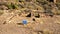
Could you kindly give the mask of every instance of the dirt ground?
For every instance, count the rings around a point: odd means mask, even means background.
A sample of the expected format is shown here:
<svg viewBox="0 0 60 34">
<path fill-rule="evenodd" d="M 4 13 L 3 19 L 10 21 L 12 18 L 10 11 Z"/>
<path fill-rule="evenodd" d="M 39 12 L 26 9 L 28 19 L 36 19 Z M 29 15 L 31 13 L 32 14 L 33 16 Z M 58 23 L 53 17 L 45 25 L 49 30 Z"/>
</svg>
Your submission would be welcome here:
<svg viewBox="0 0 60 34">
<path fill-rule="evenodd" d="M 30 17 L 26 17 L 15 15 L 12 13 L 7 13 L 9 12 L 5 13 L 4 14 L 0 16 L 0 34 L 60 34 L 60 16 L 58 15 L 52 16 L 54 17 L 48 17 L 50 16 L 46 17 L 42 17 L 38 18 Z M 28 21 L 28 23 L 26 25 L 22 24 L 22 20 L 24 20 L 24 19 Z M 36 20 L 34 21 L 33 22 L 33 18 Z"/>
</svg>

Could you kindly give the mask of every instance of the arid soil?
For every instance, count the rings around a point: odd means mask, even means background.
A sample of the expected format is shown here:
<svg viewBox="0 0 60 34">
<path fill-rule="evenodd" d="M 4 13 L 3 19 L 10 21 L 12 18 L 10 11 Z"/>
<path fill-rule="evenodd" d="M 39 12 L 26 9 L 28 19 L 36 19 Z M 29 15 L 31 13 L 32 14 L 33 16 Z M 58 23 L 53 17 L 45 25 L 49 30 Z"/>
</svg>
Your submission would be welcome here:
<svg viewBox="0 0 60 34">
<path fill-rule="evenodd" d="M 50 17 L 50 16 L 45 16 L 43 17 L 43 16 L 40 16 L 40 18 L 35 18 L 35 17 L 24 17 L 24 16 L 19 16 L 20 15 L 14 14 L 15 12 L 14 13 L 11 12 L 10 14 L 9 12 L 6 11 L 5 13 L 0 16 L 0 34 L 60 34 L 60 16 L 59 15 L 55 15 L 53 17 Z M 24 20 L 24 19 L 28 21 L 28 24 L 26 24 L 26 25 L 22 24 L 22 20 Z M 35 21 L 33 21 L 33 18 L 35 19 Z M 5 11 L 5 10 L 4 10 Z M 17 11 L 16 11 L 17 12 Z M 22 14 L 21 15 L 22 15 Z"/>
<path fill-rule="evenodd" d="M 53 0 L 0 0 L 0 34 L 60 34 L 60 0 L 56 0 L 56 2 Z M 27 24 L 22 23 L 23 20 L 27 20 Z"/>
</svg>

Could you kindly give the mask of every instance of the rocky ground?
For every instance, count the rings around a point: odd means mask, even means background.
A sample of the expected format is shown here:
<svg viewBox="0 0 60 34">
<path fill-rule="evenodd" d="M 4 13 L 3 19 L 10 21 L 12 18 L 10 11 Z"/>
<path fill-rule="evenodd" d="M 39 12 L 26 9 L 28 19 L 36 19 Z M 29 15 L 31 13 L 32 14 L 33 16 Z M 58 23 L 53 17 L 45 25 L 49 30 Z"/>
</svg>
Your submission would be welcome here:
<svg viewBox="0 0 60 34">
<path fill-rule="evenodd" d="M 0 34 L 60 34 L 60 8 L 59 10 L 60 6 L 59 2 L 55 3 L 45 0 L 46 1 L 42 0 L 18 0 L 20 1 L 15 0 L 11 1 L 13 0 L 0 0 Z M 22 22 L 23 20 L 27 20 L 29 22 L 27 24 L 23 24 Z"/>
</svg>

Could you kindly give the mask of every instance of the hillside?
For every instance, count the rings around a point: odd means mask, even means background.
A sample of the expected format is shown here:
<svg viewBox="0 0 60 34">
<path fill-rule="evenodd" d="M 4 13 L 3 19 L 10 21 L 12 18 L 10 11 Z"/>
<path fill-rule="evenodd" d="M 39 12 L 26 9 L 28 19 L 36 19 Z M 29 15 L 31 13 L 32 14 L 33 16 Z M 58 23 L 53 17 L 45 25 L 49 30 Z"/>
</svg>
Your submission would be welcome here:
<svg viewBox="0 0 60 34">
<path fill-rule="evenodd" d="M 60 0 L 0 0 L 0 34 L 60 34 Z M 26 20 L 27 22 L 25 25 L 23 22 L 23 20 Z"/>
</svg>

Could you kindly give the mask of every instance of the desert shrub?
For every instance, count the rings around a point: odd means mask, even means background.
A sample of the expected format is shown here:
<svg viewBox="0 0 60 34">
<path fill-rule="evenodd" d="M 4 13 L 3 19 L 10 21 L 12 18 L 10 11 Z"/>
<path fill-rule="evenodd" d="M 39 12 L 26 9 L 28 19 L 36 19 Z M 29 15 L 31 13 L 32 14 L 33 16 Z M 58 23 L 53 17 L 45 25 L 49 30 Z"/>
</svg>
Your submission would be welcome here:
<svg viewBox="0 0 60 34">
<path fill-rule="evenodd" d="M 18 7 L 18 5 L 16 4 L 11 3 L 6 5 L 8 8 L 9 9 L 17 9 Z"/>
<path fill-rule="evenodd" d="M 18 4 L 17 3 L 9 2 L 1 2 L 0 5 L 2 6 L 3 5 L 7 7 L 9 8 L 7 9 L 17 9 L 18 8 Z"/>
<path fill-rule="evenodd" d="M 16 4 L 12 4 L 12 8 L 14 9 L 18 9 L 18 5 Z"/>
<path fill-rule="evenodd" d="M 7 4 L 8 9 L 12 9 L 12 8 L 11 4 Z"/>
</svg>

